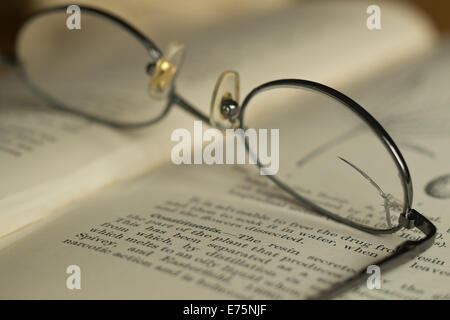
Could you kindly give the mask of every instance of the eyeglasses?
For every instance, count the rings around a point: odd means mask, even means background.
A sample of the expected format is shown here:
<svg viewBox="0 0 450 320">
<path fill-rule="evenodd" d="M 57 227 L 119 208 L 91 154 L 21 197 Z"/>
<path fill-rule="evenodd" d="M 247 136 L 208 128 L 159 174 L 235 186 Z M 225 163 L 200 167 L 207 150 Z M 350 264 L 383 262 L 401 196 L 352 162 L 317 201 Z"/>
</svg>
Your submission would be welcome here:
<svg viewBox="0 0 450 320">
<path fill-rule="evenodd" d="M 279 171 L 273 175 L 267 175 L 278 187 L 289 194 L 300 204 L 326 217 L 354 228 L 374 234 L 394 233 L 402 228 L 417 228 L 426 235 L 420 240 L 403 242 L 389 256 L 374 263 L 384 272 L 406 262 L 432 246 L 437 229 L 429 220 L 412 208 L 413 188 L 408 167 L 399 149 L 386 131 L 364 108 L 341 92 L 317 82 L 297 79 L 285 79 L 268 82 L 255 88 L 239 103 L 239 75 L 229 70 L 221 75 L 214 90 L 209 117 L 184 99 L 175 89 L 175 80 L 182 66 L 184 47 L 181 43 L 172 43 L 164 55 L 153 42 L 125 21 L 109 13 L 90 7 L 82 6 L 82 29 L 74 31 L 56 26 L 66 25 L 66 6 L 48 8 L 32 16 L 22 28 L 17 39 L 15 63 L 23 77 L 33 91 L 56 107 L 99 122 L 121 128 L 133 128 L 147 126 L 161 120 L 173 106 L 178 106 L 217 129 L 276 128 L 280 131 L 279 152 Z M 320 297 L 331 297 L 364 282 L 367 276 L 365 268 L 354 276 L 334 286 Z M 247 152 L 254 155 L 258 153 L 249 142 L 249 137 L 244 137 Z M 261 159 L 257 158 L 256 164 L 264 170 Z"/>
</svg>

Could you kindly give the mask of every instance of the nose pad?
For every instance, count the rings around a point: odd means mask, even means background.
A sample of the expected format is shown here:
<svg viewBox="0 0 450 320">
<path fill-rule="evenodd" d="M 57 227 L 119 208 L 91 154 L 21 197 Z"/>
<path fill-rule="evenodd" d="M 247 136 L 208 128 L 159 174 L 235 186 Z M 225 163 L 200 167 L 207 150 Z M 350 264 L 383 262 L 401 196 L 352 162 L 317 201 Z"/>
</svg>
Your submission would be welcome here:
<svg viewBox="0 0 450 320">
<path fill-rule="evenodd" d="M 238 118 L 240 113 L 239 99 L 240 83 L 239 74 L 234 71 L 225 71 L 219 76 L 214 89 L 211 102 L 210 117 L 210 124 L 214 127 L 223 130 L 230 128 L 236 128 L 239 126 L 239 122 Z"/>
<path fill-rule="evenodd" d="M 147 70 L 150 74 L 150 79 L 148 88 L 148 92 L 151 97 L 158 100 L 162 100 L 168 97 L 171 92 L 176 77 L 181 67 L 183 61 L 185 48 L 182 43 L 175 41 L 170 43 L 165 55 L 158 60 L 154 66 L 150 63 L 147 67 Z"/>
</svg>

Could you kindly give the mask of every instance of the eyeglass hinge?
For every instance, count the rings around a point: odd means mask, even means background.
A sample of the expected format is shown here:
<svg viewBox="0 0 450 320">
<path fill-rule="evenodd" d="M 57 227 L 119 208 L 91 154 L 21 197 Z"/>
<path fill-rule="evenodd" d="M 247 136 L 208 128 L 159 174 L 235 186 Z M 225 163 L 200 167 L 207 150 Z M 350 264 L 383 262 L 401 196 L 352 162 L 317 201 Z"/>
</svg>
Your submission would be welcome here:
<svg viewBox="0 0 450 320">
<path fill-rule="evenodd" d="M 417 218 L 418 218 L 419 214 L 416 210 L 412 209 L 409 209 L 406 213 L 400 215 L 399 220 L 399 224 L 403 227 L 409 229 L 411 229 L 415 227 Z"/>
</svg>

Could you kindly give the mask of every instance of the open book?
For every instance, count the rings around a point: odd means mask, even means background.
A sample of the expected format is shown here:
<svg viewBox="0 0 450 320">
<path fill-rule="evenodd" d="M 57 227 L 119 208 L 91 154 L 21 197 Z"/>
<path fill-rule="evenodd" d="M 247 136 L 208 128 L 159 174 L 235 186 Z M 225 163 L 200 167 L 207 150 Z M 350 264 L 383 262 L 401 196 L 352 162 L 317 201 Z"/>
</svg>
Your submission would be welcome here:
<svg viewBox="0 0 450 320">
<path fill-rule="evenodd" d="M 404 238 L 419 236 L 406 232 L 382 237 L 367 234 L 316 216 L 292 202 L 267 179 L 259 176 L 249 166 L 177 166 L 170 162 L 170 133 L 177 128 L 192 128 L 193 119 L 181 110 L 174 110 L 159 123 L 141 130 L 119 130 L 56 111 L 33 96 L 8 66 L 1 66 L 0 125 L 0 220 L 0 298 L 227 298 L 304 298 L 350 276 L 362 267 L 385 255 Z M 383 4 L 383 29 L 369 31 L 365 25 L 367 2 L 307 3 L 281 9 L 267 16 L 263 14 L 251 16 L 240 24 L 222 24 L 196 34 L 168 34 L 187 43 L 189 52 L 177 82 L 178 90 L 206 112 L 216 77 L 225 69 L 236 69 L 241 73 L 244 92 L 266 81 L 286 77 L 310 79 L 342 89 L 368 109 L 390 132 L 406 156 L 416 186 L 415 205 L 437 225 L 440 232 L 434 247 L 411 263 L 385 276 L 381 290 L 356 290 L 347 294 L 349 298 L 449 298 L 450 270 L 445 252 L 450 218 L 445 217 L 448 188 L 448 153 L 450 117 L 444 96 L 447 71 L 442 66 L 450 65 L 450 49 L 435 45 L 435 34 L 428 21 L 413 9 L 388 2 Z M 82 290 L 68 290 L 66 268 L 78 264 L 82 273 Z M 427 189 L 426 185 L 435 177 L 443 177 Z"/>
</svg>

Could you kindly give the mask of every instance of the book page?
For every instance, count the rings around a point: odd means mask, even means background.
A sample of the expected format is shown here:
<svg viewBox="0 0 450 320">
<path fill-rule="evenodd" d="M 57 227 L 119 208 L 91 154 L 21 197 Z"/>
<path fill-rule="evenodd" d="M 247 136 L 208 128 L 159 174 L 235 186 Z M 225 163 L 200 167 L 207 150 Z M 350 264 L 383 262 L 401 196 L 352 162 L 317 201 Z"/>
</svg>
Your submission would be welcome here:
<svg viewBox="0 0 450 320">
<path fill-rule="evenodd" d="M 282 77 L 307 78 L 343 86 L 428 50 L 434 42 L 434 33 L 427 20 L 410 8 L 386 3 L 383 13 L 384 29 L 374 32 L 365 27 L 366 3 L 359 1 L 336 5 L 332 2 L 308 3 L 278 9 L 270 14 L 263 13 L 245 18 L 232 24 L 222 23 L 194 34 L 183 33 L 183 29 L 166 33 L 159 29 L 148 33 L 162 47 L 175 38 L 187 44 L 188 52 L 177 85 L 179 92 L 206 113 L 216 77 L 226 69 L 238 69 L 241 73 L 244 93 L 260 83 Z M 167 117 L 149 128 L 140 130 L 119 130 L 83 120 L 72 115 L 45 108 L 46 103 L 31 95 L 26 87 L 8 67 L 2 67 L 1 82 L 1 120 L 2 141 L 0 151 L 1 172 L 0 195 L 1 235 L 7 234 L 46 216 L 58 208 L 118 181 L 141 173 L 167 161 L 170 155 L 170 134 L 175 128 L 184 127 L 191 130 L 191 116 L 177 109 L 171 111 Z"/>
<path fill-rule="evenodd" d="M 0 263 L 0 296 L 7 298 L 102 298 L 215 299 L 226 298 L 293 299 L 310 297 L 383 257 L 403 241 L 421 236 L 419 232 L 402 230 L 389 235 L 372 235 L 321 217 L 301 206 L 265 177 L 259 176 L 257 167 L 233 165 L 202 165 L 182 166 L 168 165 L 140 177 L 112 187 L 97 195 L 63 210 L 58 214 L 23 231 L 21 240 L 18 234 L 8 242 L 3 241 Z M 438 232 L 434 246 L 414 260 L 382 276 L 382 288 L 370 290 L 364 286 L 346 294 L 347 298 L 423 299 L 449 299 L 448 238 L 450 219 L 446 212 L 450 198 L 448 191 L 449 126 L 450 114 L 446 106 L 449 99 L 445 86 L 450 64 L 450 47 L 448 43 L 428 59 L 416 67 L 410 66 L 383 78 L 375 79 L 364 86 L 354 90 L 358 100 L 378 115 L 399 142 L 412 174 L 415 191 L 413 206 L 436 224 Z M 66 268 L 75 264 L 81 269 L 81 290 L 68 290 Z M 343 187 L 346 181 L 333 181 Z"/>
</svg>

